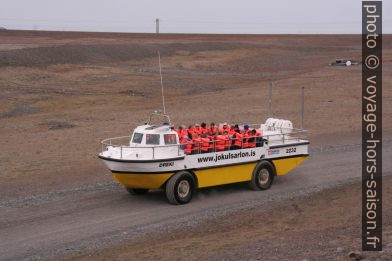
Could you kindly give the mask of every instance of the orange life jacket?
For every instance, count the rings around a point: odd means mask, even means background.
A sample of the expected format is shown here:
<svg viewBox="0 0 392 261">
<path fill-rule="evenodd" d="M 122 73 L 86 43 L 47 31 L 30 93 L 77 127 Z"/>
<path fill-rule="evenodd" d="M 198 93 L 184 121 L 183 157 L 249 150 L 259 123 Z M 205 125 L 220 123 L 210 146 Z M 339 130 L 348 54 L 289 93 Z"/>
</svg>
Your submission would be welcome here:
<svg viewBox="0 0 392 261">
<path fill-rule="evenodd" d="M 243 141 L 243 134 L 239 133 L 236 133 L 235 136 L 234 145 L 240 147 L 242 147 Z"/>
<path fill-rule="evenodd" d="M 225 139 L 226 141 L 225 135 L 217 135 L 216 137 L 215 135 L 216 143 L 216 151 L 224 151 L 225 147 Z"/>
<path fill-rule="evenodd" d="M 195 126 L 193 129 L 193 132 L 200 136 L 202 134 L 202 130 L 201 127 L 196 128 Z"/>
<path fill-rule="evenodd" d="M 190 155 L 192 151 L 192 141 L 187 139 L 183 139 L 181 143 L 182 144 L 186 144 L 184 151 L 186 155 L 187 154 Z"/>
<path fill-rule="evenodd" d="M 210 128 L 212 127 L 208 128 L 208 135 L 213 136 L 215 136 L 217 134 L 218 130 L 218 128 L 216 127 Z"/>
<path fill-rule="evenodd" d="M 212 151 L 214 151 L 215 145 L 216 141 L 215 143 L 214 138 L 213 136 L 208 136 L 209 142 L 209 149 Z"/>
<path fill-rule="evenodd" d="M 201 145 L 201 138 L 196 138 L 192 139 L 192 153 L 199 153 Z"/>
<path fill-rule="evenodd" d="M 210 147 L 210 140 L 207 138 L 201 138 L 201 143 L 202 141 L 201 147 L 201 151 L 204 152 L 208 152 L 208 151 Z"/>
<path fill-rule="evenodd" d="M 256 147 L 256 141 L 257 133 L 253 135 L 252 136 L 251 132 L 248 132 L 248 133 L 244 135 L 244 148 L 252 148 Z"/>
<path fill-rule="evenodd" d="M 183 129 L 181 132 L 180 134 L 179 132 L 179 137 L 188 136 L 188 133 L 187 129 Z"/>
<path fill-rule="evenodd" d="M 226 150 L 229 150 L 231 146 L 231 140 L 229 136 L 227 135 L 223 135 L 224 137 L 225 142 L 224 146 Z"/>
<path fill-rule="evenodd" d="M 229 132 L 230 130 L 230 125 L 225 125 L 228 127 L 224 128 L 223 129 L 223 125 L 222 128 L 219 129 L 219 133 L 222 134 L 226 131 Z"/>
<path fill-rule="evenodd" d="M 193 135 L 194 131 L 194 129 L 187 129 L 187 133 L 188 137 L 191 137 Z"/>
</svg>

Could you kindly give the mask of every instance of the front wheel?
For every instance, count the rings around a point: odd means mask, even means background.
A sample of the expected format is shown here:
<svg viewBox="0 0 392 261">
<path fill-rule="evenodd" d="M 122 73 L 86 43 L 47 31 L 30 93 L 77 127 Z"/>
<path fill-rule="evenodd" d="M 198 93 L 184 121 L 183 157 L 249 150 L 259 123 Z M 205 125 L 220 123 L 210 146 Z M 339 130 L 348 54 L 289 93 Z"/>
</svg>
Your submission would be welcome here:
<svg viewBox="0 0 392 261">
<path fill-rule="evenodd" d="M 146 189 L 134 189 L 126 187 L 126 189 L 128 192 L 129 193 L 132 195 L 140 195 L 145 194 L 150 190 Z"/>
<path fill-rule="evenodd" d="M 256 190 L 265 190 L 270 188 L 273 182 L 275 174 L 275 170 L 273 164 L 268 161 L 260 161 L 256 166 L 253 172 L 252 179 L 250 182 L 250 185 L 251 189 Z"/>
<path fill-rule="evenodd" d="M 166 196 L 169 202 L 174 205 L 185 204 L 191 201 L 193 194 L 195 190 L 195 183 L 196 183 L 192 174 L 186 171 L 180 171 L 172 176 L 168 181 L 165 188 Z"/>
</svg>

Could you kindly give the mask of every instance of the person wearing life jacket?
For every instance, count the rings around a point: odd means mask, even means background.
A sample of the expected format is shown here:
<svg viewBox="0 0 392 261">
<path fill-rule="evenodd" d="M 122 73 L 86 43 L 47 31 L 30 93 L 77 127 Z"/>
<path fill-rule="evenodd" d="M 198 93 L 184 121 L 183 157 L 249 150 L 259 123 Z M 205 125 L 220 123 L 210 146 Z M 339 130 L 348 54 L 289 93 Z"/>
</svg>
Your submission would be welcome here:
<svg viewBox="0 0 392 261">
<path fill-rule="evenodd" d="M 216 137 L 214 136 L 207 135 L 207 137 L 209 140 L 209 150 L 207 151 L 212 152 L 216 151 L 215 150 L 215 146 L 216 142 L 214 138 Z"/>
<path fill-rule="evenodd" d="M 230 126 L 230 128 L 228 132 L 228 133 L 230 136 L 231 137 L 236 133 L 235 128 L 234 126 Z"/>
<path fill-rule="evenodd" d="M 208 131 L 207 126 L 205 122 L 203 122 L 202 124 L 201 122 L 200 129 L 200 135 L 203 134 L 208 134 Z"/>
<path fill-rule="evenodd" d="M 264 144 L 264 140 L 262 136 L 263 135 L 262 130 L 255 130 L 256 134 L 255 132 L 256 140 L 256 147 L 262 147 Z"/>
<path fill-rule="evenodd" d="M 257 130 L 253 129 L 252 130 L 244 134 L 246 137 L 246 147 L 249 148 L 255 148 L 256 146 L 256 131 Z M 245 143 L 244 144 L 245 146 Z"/>
<path fill-rule="evenodd" d="M 181 137 L 181 138 L 186 135 L 188 135 L 188 132 L 185 126 L 183 125 L 181 125 L 182 129 L 182 130 L 179 137 Z"/>
<path fill-rule="evenodd" d="M 192 140 L 187 136 L 189 135 L 184 135 L 182 138 L 181 145 L 181 149 L 183 149 L 185 153 L 185 154 L 189 155 L 192 154 Z"/>
<path fill-rule="evenodd" d="M 193 127 L 193 132 L 200 136 L 202 134 L 201 131 L 202 131 L 200 125 L 201 124 L 195 124 L 194 129 Z"/>
<path fill-rule="evenodd" d="M 211 152 L 210 149 L 210 140 L 207 136 L 207 134 L 203 133 L 200 138 L 201 140 L 201 149 L 200 147 L 201 153 L 206 153 Z"/>
<path fill-rule="evenodd" d="M 190 139 L 192 139 L 193 133 L 194 133 L 194 129 L 193 125 L 189 125 L 187 130 L 187 134 Z"/>
<path fill-rule="evenodd" d="M 202 142 L 198 135 L 195 133 L 193 133 L 192 140 L 192 154 L 198 154 L 200 153 L 201 145 Z"/>
<path fill-rule="evenodd" d="M 232 141 L 227 131 L 226 130 L 223 134 L 224 140 L 224 150 L 226 151 L 231 149 Z"/>
<path fill-rule="evenodd" d="M 179 139 L 180 144 L 183 138 L 185 134 L 186 136 L 187 134 L 187 129 L 186 131 L 185 126 L 182 125 L 178 127 L 179 128 L 174 130 L 177 132 Z"/>
<path fill-rule="evenodd" d="M 226 140 L 225 135 L 218 134 L 220 135 L 215 136 L 215 151 L 224 151 L 225 149 L 225 142 Z"/>
<path fill-rule="evenodd" d="M 222 127 L 222 128 L 219 129 L 219 133 L 222 134 L 226 131 L 228 132 L 230 128 L 227 123 L 224 123 Z"/>
<path fill-rule="evenodd" d="M 244 124 L 244 129 L 243 133 L 246 134 L 248 134 L 248 136 L 251 130 L 249 129 L 249 125 L 248 124 Z"/>
<path fill-rule="evenodd" d="M 239 129 L 237 129 L 235 135 L 233 135 L 234 142 L 233 143 L 232 149 L 241 149 L 243 145 L 243 134 L 240 133 Z"/>
<path fill-rule="evenodd" d="M 208 129 L 208 135 L 211 136 L 216 136 L 218 133 L 218 129 L 219 128 L 215 127 L 215 123 L 213 121 L 210 125 L 210 127 Z"/>
</svg>

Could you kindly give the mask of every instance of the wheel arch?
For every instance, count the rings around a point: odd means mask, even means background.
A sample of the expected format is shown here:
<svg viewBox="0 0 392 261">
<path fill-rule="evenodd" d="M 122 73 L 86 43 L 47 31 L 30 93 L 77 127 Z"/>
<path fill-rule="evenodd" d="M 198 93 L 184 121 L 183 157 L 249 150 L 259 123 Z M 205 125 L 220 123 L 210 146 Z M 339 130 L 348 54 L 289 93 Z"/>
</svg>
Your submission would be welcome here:
<svg viewBox="0 0 392 261">
<path fill-rule="evenodd" d="M 266 162 L 272 166 L 273 175 L 276 176 L 277 176 L 276 168 L 275 165 L 271 159 L 263 159 L 259 161 L 258 164 L 263 164 L 261 163 Z"/>
<path fill-rule="evenodd" d="M 181 170 L 176 171 L 161 185 L 161 189 L 164 189 L 165 188 L 167 183 L 173 176 L 182 171 L 185 171 L 190 173 L 193 177 L 195 181 L 195 187 L 197 190 L 198 186 L 198 180 L 196 175 L 193 169 L 183 169 Z"/>
</svg>

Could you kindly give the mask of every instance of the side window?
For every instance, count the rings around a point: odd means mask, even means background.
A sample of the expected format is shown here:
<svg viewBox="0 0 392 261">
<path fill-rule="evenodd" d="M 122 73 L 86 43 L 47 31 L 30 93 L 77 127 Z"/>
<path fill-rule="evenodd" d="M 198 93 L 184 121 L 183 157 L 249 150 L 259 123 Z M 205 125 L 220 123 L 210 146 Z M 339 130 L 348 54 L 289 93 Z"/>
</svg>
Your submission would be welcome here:
<svg viewBox="0 0 392 261">
<path fill-rule="evenodd" d="M 134 133 L 133 140 L 132 138 L 132 143 L 136 143 L 140 144 L 142 142 L 143 134 L 141 133 Z"/>
<path fill-rule="evenodd" d="M 160 135 L 158 134 L 146 134 L 146 144 L 151 145 L 159 145 L 160 143 Z"/>
<path fill-rule="evenodd" d="M 176 135 L 174 134 L 166 134 L 165 133 L 164 138 L 165 145 L 177 144 L 176 137 Z"/>
</svg>

